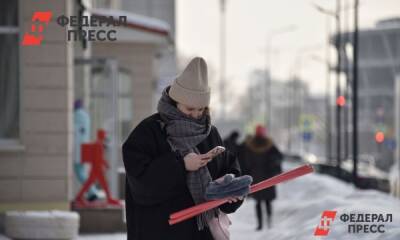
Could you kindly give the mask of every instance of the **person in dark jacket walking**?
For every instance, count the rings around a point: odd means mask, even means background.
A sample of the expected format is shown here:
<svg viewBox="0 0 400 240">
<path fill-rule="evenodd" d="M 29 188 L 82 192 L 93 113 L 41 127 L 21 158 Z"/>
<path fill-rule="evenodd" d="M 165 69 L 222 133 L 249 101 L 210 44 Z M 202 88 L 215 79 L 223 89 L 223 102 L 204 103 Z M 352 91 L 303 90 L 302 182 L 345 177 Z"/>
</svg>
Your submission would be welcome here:
<svg viewBox="0 0 400 240">
<path fill-rule="evenodd" d="M 252 175 L 254 184 L 272 177 L 281 173 L 281 163 L 283 156 L 270 138 L 266 136 L 266 130 L 262 125 L 257 125 L 254 137 L 248 137 L 242 145 L 241 144 L 239 155 L 241 166 L 244 170 L 246 174 Z M 276 197 L 276 188 L 274 186 L 253 194 L 252 197 L 254 197 L 256 201 L 257 230 L 261 230 L 263 226 L 262 204 L 265 204 L 267 215 L 267 224 L 269 228 L 272 226 L 272 202 Z"/>
<path fill-rule="evenodd" d="M 204 59 L 196 57 L 192 60 L 182 73 L 174 81 L 171 86 L 167 87 L 163 92 L 157 107 L 158 112 L 143 120 L 131 133 L 123 145 L 123 159 L 126 171 L 126 212 L 128 240 L 212 240 L 213 236 L 209 225 L 215 223 L 214 218 L 223 213 L 234 213 L 242 203 L 243 198 L 234 196 L 230 198 L 229 202 L 217 208 L 172 226 L 168 224 L 170 214 L 205 201 L 205 189 L 210 182 L 227 174 L 241 175 L 240 167 L 236 158 L 228 150 L 213 158 L 206 153 L 216 146 L 224 145 L 216 127 L 212 126 L 209 113 L 210 91 L 207 78 L 207 67 Z"/>
<path fill-rule="evenodd" d="M 236 155 L 238 151 L 238 146 L 239 148 L 238 142 L 237 142 L 240 135 L 238 131 L 235 130 L 231 132 L 228 137 L 225 138 L 223 142 L 224 142 L 225 147 L 232 153 Z"/>
</svg>

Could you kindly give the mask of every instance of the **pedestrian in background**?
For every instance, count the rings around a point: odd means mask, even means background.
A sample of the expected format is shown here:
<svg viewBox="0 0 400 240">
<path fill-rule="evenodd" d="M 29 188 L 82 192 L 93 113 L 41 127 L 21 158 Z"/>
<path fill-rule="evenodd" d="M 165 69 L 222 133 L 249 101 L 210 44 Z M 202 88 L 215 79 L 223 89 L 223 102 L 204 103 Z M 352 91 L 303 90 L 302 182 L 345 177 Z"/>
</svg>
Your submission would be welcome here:
<svg viewBox="0 0 400 240">
<path fill-rule="evenodd" d="M 272 177 L 281 173 L 281 162 L 283 158 L 282 154 L 273 142 L 266 134 L 266 128 L 259 124 L 256 128 L 254 137 L 247 137 L 244 143 L 241 145 L 239 155 L 241 166 L 244 170 L 245 174 L 250 174 L 253 178 L 253 182 L 257 183 L 261 181 Z M 272 202 L 276 197 L 276 188 L 274 186 L 253 194 L 251 196 L 255 198 L 256 202 L 257 230 L 261 230 L 263 227 L 263 216 L 262 205 L 264 204 L 266 208 L 267 224 L 269 228 L 272 226 Z"/>
<path fill-rule="evenodd" d="M 232 153 L 236 155 L 237 155 L 239 144 L 238 146 L 238 142 L 237 142 L 240 135 L 238 131 L 234 130 L 235 131 L 232 131 L 228 137 L 224 139 L 224 146 Z"/>
</svg>

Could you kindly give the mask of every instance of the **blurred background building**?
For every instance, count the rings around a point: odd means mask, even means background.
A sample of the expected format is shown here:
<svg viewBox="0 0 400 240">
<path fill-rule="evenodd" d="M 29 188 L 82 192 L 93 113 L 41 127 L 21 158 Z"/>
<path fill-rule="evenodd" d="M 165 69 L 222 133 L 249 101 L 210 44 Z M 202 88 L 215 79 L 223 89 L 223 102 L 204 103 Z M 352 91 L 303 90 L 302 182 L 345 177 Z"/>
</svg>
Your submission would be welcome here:
<svg viewBox="0 0 400 240">
<path fill-rule="evenodd" d="M 175 0 L 103 1 L 52 1 L 48 0 L 32 1 L 16 1 L 8 0 L 0 2 L 0 110 L 0 213 L 10 210 L 70 209 L 70 204 L 79 188 L 74 179 L 73 166 L 74 139 L 73 112 L 74 101 L 81 99 L 91 118 L 91 140 L 95 140 L 97 129 L 102 128 L 106 130 L 108 139 L 106 151 L 111 168 L 108 172 L 109 181 L 114 195 L 119 197 L 117 177 L 117 169 L 123 166 L 120 157 L 120 146 L 132 128 L 145 117 L 155 111 L 156 100 L 167 83 L 176 73 L 175 44 Z M 56 21 L 60 15 L 71 16 L 127 16 L 127 25 L 117 27 L 117 41 L 102 42 L 98 41 L 67 41 L 67 29 L 58 25 Z M 44 41 L 38 46 L 24 46 L 20 45 L 24 33 L 29 32 L 33 24 L 32 17 L 35 11 L 53 11 L 51 21 L 43 30 Z"/>
<path fill-rule="evenodd" d="M 394 162 L 394 157 L 396 141 L 395 128 L 395 81 L 400 72 L 400 18 L 391 18 L 382 20 L 377 22 L 375 28 L 365 29 L 361 29 L 359 37 L 359 45 L 360 49 L 359 60 L 359 129 L 360 153 L 373 156 L 376 160 L 376 164 L 381 168 L 388 171 Z M 341 68 L 346 77 L 351 81 L 352 75 L 352 54 L 350 50 L 353 44 L 352 32 L 343 33 L 343 40 L 340 48 L 344 59 L 344 63 L 350 63 L 350 65 L 343 64 Z M 384 140 L 381 144 L 377 142 L 375 136 L 378 131 L 384 133 Z M 352 121 L 347 121 L 349 125 Z"/>
</svg>

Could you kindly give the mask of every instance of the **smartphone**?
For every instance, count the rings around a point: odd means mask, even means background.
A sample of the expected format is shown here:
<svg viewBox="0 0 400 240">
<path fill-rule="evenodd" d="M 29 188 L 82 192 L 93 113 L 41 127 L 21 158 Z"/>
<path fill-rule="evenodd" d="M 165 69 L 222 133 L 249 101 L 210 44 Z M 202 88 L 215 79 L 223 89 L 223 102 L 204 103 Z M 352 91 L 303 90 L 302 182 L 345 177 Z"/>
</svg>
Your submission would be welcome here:
<svg viewBox="0 0 400 240">
<path fill-rule="evenodd" d="M 211 157 L 213 158 L 225 151 L 225 147 L 221 146 L 217 146 L 215 147 L 205 154 L 212 156 Z"/>
</svg>

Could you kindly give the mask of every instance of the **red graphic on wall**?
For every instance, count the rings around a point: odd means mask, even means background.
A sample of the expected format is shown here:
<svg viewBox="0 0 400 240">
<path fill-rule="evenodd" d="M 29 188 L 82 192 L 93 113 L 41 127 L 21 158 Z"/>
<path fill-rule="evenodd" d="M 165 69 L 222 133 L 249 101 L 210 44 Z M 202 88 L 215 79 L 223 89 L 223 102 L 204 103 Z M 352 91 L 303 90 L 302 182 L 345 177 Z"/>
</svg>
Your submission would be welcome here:
<svg viewBox="0 0 400 240">
<path fill-rule="evenodd" d="M 322 214 L 320 223 L 316 228 L 314 234 L 314 236 L 326 236 L 328 235 L 330 230 L 330 226 L 333 222 L 335 218 L 336 214 L 336 211 L 324 211 Z"/>
<path fill-rule="evenodd" d="M 43 37 L 42 33 L 44 29 L 44 25 L 48 25 L 50 21 L 52 16 L 52 12 L 50 11 L 46 11 L 48 12 L 35 12 L 32 17 L 32 19 L 31 32 L 27 33 L 24 34 L 22 45 L 25 46 L 31 46 L 40 45 L 43 39 Z"/>
<path fill-rule="evenodd" d="M 107 204 L 112 205 L 120 206 L 122 204 L 117 200 L 112 198 L 105 176 L 104 170 L 109 167 L 104 155 L 104 143 L 106 136 L 106 132 L 100 128 L 97 133 L 97 140 L 92 143 L 82 144 L 81 153 L 82 157 L 81 158 L 82 163 L 88 163 L 91 165 L 91 169 L 89 177 L 84 184 L 78 194 L 76 198 L 76 204 L 83 207 L 92 205 L 84 200 L 84 194 L 88 191 L 92 184 L 95 184 L 97 180 L 100 185 L 105 191 L 107 200 Z"/>
</svg>

